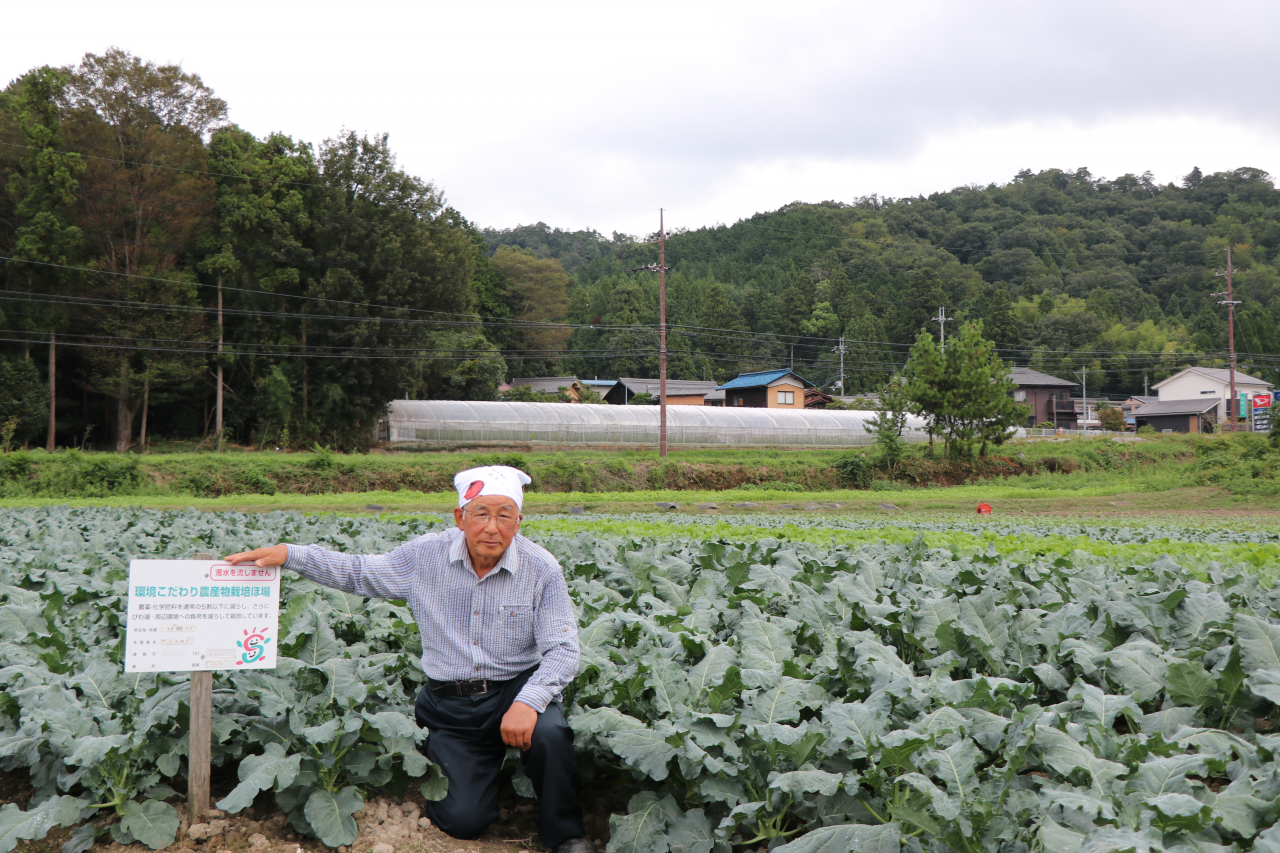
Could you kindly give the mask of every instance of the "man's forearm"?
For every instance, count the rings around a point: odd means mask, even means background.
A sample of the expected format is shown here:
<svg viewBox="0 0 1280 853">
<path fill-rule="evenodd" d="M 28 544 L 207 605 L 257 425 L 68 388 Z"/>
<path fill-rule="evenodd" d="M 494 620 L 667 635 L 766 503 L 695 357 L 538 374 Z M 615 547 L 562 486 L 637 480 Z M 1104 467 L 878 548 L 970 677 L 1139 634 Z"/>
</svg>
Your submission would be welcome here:
<svg viewBox="0 0 1280 853">
<path fill-rule="evenodd" d="M 374 556 L 358 556 L 328 550 L 315 545 L 305 546 L 287 545 L 289 555 L 283 566 L 316 583 L 345 592 L 367 597 L 390 598 L 405 598 L 408 594 L 415 568 L 408 545 L 402 546 L 389 554 Z"/>
<path fill-rule="evenodd" d="M 544 711 L 549 703 L 557 698 L 577 674 L 579 659 L 579 651 L 574 637 L 574 642 L 557 645 L 544 654 L 538 669 L 520 691 L 515 700 L 530 706 L 540 713 Z"/>
</svg>

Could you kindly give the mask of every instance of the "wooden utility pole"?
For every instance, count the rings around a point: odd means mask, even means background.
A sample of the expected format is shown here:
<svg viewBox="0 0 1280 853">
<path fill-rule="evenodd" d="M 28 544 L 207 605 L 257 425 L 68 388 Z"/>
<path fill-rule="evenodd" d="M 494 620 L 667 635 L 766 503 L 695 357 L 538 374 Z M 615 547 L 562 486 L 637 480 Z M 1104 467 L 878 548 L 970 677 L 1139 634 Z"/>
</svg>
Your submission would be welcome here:
<svg viewBox="0 0 1280 853">
<path fill-rule="evenodd" d="M 1087 430 L 1088 416 L 1087 379 L 1087 364 L 1079 373 L 1082 379 L 1082 420 L 1080 426 L 1081 430 Z"/>
<path fill-rule="evenodd" d="M 1238 403 L 1236 392 L 1235 374 L 1236 370 L 1236 356 L 1234 346 L 1234 307 L 1240 303 L 1233 298 L 1233 271 L 1230 244 L 1227 248 L 1227 267 L 1225 272 L 1214 274 L 1220 277 L 1225 275 L 1227 282 L 1227 290 L 1212 295 L 1225 295 L 1227 298 L 1218 302 L 1228 307 L 1229 375 L 1230 401 L 1227 407 L 1229 430 L 1233 432 L 1237 430 L 1238 410 Z"/>
<path fill-rule="evenodd" d="M 46 443 L 46 451 L 53 452 L 56 448 L 56 332 L 50 332 L 48 359 L 49 393 L 50 397 L 49 404 L 48 431 Z"/>
<path fill-rule="evenodd" d="M 218 309 L 218 333 L 216 373 L 216 414 L 217 450 L 220 454 L 223 449 L 223 367 L 222 363 L 223 341 L 223 312 L 222 275 L 219 273 L 217 281 L 218 289 L 217 293 Z"/>
<path fill-rule="evenodd" d="M 665 272 L 665 242 L 664 211 L 660 207 L 659 254 L 660 298 L 660 436 L 660 457 L 664 459 L 667 455 L 667 392 L 666 387 L 667 371 Z"/>
<path fill-rule="evenodd" d="M 202 822 L 210 807 L 210 790 L 212 719 L 212 671 L 192 671 L 190 677 L 190 712 L 188 758 L 188 792 L 189 822 L 193 824 Z M 194 555 L 193 560 L 217 560 L 213 554 L 202 553 Z"/>
<path fill-rule="evenodd" d="M 664 211 L 660 207 L 660 226 L 658 238 L 659 250 L 659 261 L 657 265 L 651 264 L 634 268 L 629 271 L 639 271 L 658 272 L 660 276 L 660 295 L 659 340 L 660 370 L 659 385 L 660 399 L 659 403 L 660 411 L 660 457 L 667 457 L 667 399 L 666 388 L 667 366 L 665 276 L 667 269 L 665 262 L 665 238 Z"/>
<path fill-rule="evenodd" d="M 841 336 L 837 347 L 833 348 L 833 352 L 838 352 L 840 356 L 840 395 L 843 396 L 847 393 L 845 391 L 844 374 L 844 356 L 846 351 L 845 340 L 844 336 Z"/>
</svg>

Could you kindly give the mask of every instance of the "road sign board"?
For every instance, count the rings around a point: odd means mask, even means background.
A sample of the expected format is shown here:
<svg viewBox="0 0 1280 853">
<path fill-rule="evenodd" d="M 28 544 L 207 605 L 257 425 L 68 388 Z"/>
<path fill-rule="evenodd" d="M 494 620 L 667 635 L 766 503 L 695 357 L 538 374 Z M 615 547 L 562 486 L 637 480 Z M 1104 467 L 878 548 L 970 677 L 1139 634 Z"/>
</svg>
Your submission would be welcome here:
<svg viewBox="0 0 1280 853">
<path fill-rule="evenodd" d="M 1268 432 L 1271 428 L 1271 406 L 1274 399 L 1272 394 L 1257 394 L 1252 397 L 1252 428 L 1254 432 Z"/>
</svg>

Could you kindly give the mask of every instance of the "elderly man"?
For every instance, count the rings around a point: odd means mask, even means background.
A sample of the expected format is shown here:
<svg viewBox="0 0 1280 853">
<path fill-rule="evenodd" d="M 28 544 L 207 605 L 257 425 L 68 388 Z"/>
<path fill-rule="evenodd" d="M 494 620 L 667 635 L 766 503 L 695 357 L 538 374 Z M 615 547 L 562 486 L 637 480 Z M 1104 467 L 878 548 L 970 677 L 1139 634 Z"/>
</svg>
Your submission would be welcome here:
<svg viewBox="0 0 1280 853">
<path fill-rule="evenodd" d="M 579 660 L 577 625 L 561 567 L 551 554 L 518 533 L 527 474 L 504 465 L 465 470 L 454 477 L 460 504 L 454 511 L 457 529 L 424 535 L 381 556 L 352 556 L 312 546 L 279 545 L 231 555 L 228 562 L 252 562 L 260 566 L 284 566 L 317 583 L 362 596 L 407 600 L 418 624 L 423 646 L 422 666 L 429 679 L 416 702 L 416 721 L 429 731 L 426 756 L 441 767 L 449 782 L 446 798 L 428 805 L 428 814 L 441 830 L 456 838 L 475 839 L 498 815 L 498 778 L 508 746 L 521 749 L 520 759 L 539 797 L 538 828 L 543 843 L 557 853 L 593 853 L 595 847 L 584 838 L 573 737 L 562 715 L 561 692 L 576 674 Z"/>
</svg>

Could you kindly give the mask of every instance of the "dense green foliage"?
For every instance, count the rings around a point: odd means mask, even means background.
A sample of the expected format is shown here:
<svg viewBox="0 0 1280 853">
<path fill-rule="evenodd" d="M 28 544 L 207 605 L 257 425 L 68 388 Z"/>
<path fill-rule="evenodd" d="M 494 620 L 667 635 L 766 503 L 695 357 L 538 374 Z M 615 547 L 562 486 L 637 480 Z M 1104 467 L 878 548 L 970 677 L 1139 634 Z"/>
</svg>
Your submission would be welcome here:
<svg viewBox="0 0 1280 853">
<path fill-rule="evenodd" d="M 35 68 L 0 93 L 0 357 L 31 362 L 43 385 L 56 378 L 54 436 L 34 413 L 14 433 L 20 441 L 127 448 L 154 438 L 201 438 L 215 447 L 216 367 L 223 367 L 226 436 L 245 445 L 365 447 L 388 400 L 400 397 L 491 400 L 504 377 L 556 375 L 649 377 L 657 374 L 657 276 L 633 270 L 657 260 L 650 236 L 568 232 L 541 224 L 483 232 L 447 203 L 440 189 L 399 169 L 386 136 L 344 132 L 313 145 L 280 131 L 259 138 L 228 122 L 228 106 L 195 74 L 112 50 L 63 69 Z M 1068 378 L 1086 370 L 1091 391 L 1128 395 L 1188 364 L 1221 364 L 1226 335 L 1214 274 L 1233 250 L 1242 370 L 1271 380 L 1280 357 L 1280 196 L 1267 173 L 1245 168 L 1206 176 L 1195 169 L 1176 184 L 1158 185 L 1147 175 L 1102 180 L 1083 170 L 1018 173 L 1009 184 L 958 188 L 926 197 L 795 204 L 729 225 L 676 231 L 667 242 L 670 376 L 725 380 L 739 371 L 788 364 L 827 389 L 839 380 L 838 341 L 844 339 L 845 392 L 878 390 L 901 366 L 922 329 L 934 335 L 940 306 L 954 324 L 980 319 L 1000 358 Z M 0 409 L 15 406 L 9 386 L 0 385 Z"/>
<path fill-rule="evenodd" d="M 610 853 L 728 852 L 737 846 L 789 840 L 786 853 L 839 849 L 944 853 L 1036 849 L 1064 853 L 1103 849 L 1269 850 L 1275 842 L 1280 644 L 1276 598 L 1248 553 L 1270 549 L 1264 577 L 1275 578 L 1276 534 L 1062 526 L 1059 532 L 1117 550 L 1062 548 L 1052 524 L 870 530 L 858 541 L 824 544 L 723 525 L 615 520 L 635 532 L 602 535 L 598 519 L 583 518 L 527 531 L 561 560 L 581 621 L 582 665 L 566 699 L 579 753 L 594 785 L 617 790 L 627 809 L 611 818 Z M 283 539 L 367 554 L 433 529 L 433 517 L 392 520 L 52 508 L 7 513 L 0 523 L 0 618 L 6 627 L 0 649 L 0 753 L 7 769 L 28 769 L 34 793 L 27 813 L 11 805 L 0 811 L 0 848 L 82 820 L 64 851 L 83 852 L 104 829 L 116 840 L 165 846 L 179 825 L 173 806 L 186 775 L 184 675 L 122 675 L 125 570 L 130 557 L 183 557 Z M 355 839 L 352 814 L 372 790 L 401 790 L 418 776 L 429 799 L 443 795 L 444 782 L 417 752 L 412 699 L 421 682 L 416 629 L 399 602 L 363 601 L 290 577 L 283 586 L 280 664 L 276 670 L 215 673 L 215 764 L 238 767 L 239 786 L 218 805 L 235 812 L 267 796 L 300 828 L 335 846 Z M 1219 550 L 1227 540 L 1240 558 L 1222 562 L 1169 554 L 1181 542 Z"/>
<path fill-rule="evenodd" d="M 732 489 L 777 487 L 812 492 L 839 489 L 931 488 L 1001 479 L 993 488 L 1026 491 L 1158 492 L 1193 486 L 1221 487 L 1229 494 L 1252 497 L 1280 496 L 1280 449 L 1261 434 L 1220 436 L 1160 436 L 1133 443 L 1100 438 L 1079 438 L 1066 441 L 1018 441 L 983 460 L 947 459 L 929 455 L 927 445 L 911 444 L 887 454 L 883 448 L 788 450 L 681 450 L 664 461 L 651 451 L 608 451 L 450 452 L 342 455 L 320 449 L 307 453 L 176 453 L 141 456 L 67 451 L 0 452 L 0 498 L 96 498 L 114 496 L 314 495 L 406 490 L 421 493 L 451 494 L 453 474 L 464 468 L 488 464 L 509 464 L 527 471 L 533 479 L 532 492 L 625 494 L 658 490 L 715 492 Z"/>
<path fill-rule="evenodd" d="M 497 346 L 510 345 L 510 328 L 481 324 L 479 313 L 510 318 L 515 297 L 503 276 L 490 266 L 480 233 L 445 201 L 439 189 L 399 169 L 386 137 L 343 132 L 314 146 L 277 132 L 260 139 L 227 122 L 227 107 L 197 76 L 113 49 L 66 69 L 36 69 L 0 92 L 0 254 L 0 356 L 26 361 L 48 381 L 48 349 L 57 350 L 57 444 L 107 443 L 120 451 L 154 436 L 210 437 L 216 393 L 215 365 L 223 367 L 226 398 L 224 428 L 229 438 L 256 445 L 284 441 L 303 448 L 318 440 L 344 448 L 364 448 L 388 400 L 402 396 L 490 399 L 508 371 Z M 23 441 L 47 430 L 38 410 L 17 435 Z M 0 411 L 8 406 L 8 384 L 0 388 Z"/>
<path fill-rule="evenodd" d="M 1242 299 L 1236 338 L 1245 371 L 1272 381 L 1280 349 L 1280 278 L 1275 267 L 1280 246 L 1280 197 L 1269 175 L 1254 168 L 1206 175 L 1195 169 L 1178 184 L 1156 185 L 1148 175 L 1101 179 L 1084 170 L 1021 172 L 1009 184 L 961 187 L 925 197 L 794 204 L 726 226 L 675 232 L 667 242 L 669 322 L 673 323 L 671 371 L 674 378 L 731 377 L 739 368 L 783 365 L 794 353 L 798 372 L 825 386 L 837 379 L 836 338 L 847 337 L 846 388 L 876 391 L 897 367 L 923 327 L 936 336 L 938 307 L 957 320 L 980 319 L 1006 359 L 1066 378 L 1088 368 L 1091 393 L 1140 394 L 1145 376 L 1153 383 L 1188 364 L 1221 365 L 1226 343 L 1225 315 L 1216 298 L 1228 246 L 1233 247 L 1236 298 Z M 656 260 L 655 247 L 591 232 L 564 232 L 541 225 L 484 233 L 492 245 L 520 245 L 544 257 L 559 258 L 574 275 L 569 319 L 580 324 L 657 324 L 657 282 L 651 274 L 628 274 L 627 269 Z M 582 375 L 611 375 L 652 368 L 651 359 L 607 355 L 643 342 L 634 330 L 579 329 L 569 349 L 603 351 L 603 358 L 566 362 Z"/>
<path fill-rule="evenodd" d="M 111 838 L 121 843 L 141 842 L 155 849 L 172 843 L 179 820 L 170 801 L 186 772 L 187 676 L 167 674 L 123 675 L 124 619 L 129 558 L 190 558 L 195 551 L 235 551 L 243 543 L 282 539 L 324 542 L 337 549 L 386 550 L 401 536 L 429 530 L 430 522 L 364 530 L 350 522 L 275 516 L 223 518 L 207 515 L 47 510 L 6 514 L 1 528 L 0 589 L 5 640 L 0 650 L 4 724 L 0 752 L 6 769 L 25 768 L 31 772 L 36 811 L 56 809 L 71 822 L 108 810 L 120 819 L 110 824 Z M 296 827 L 335 846 L 355 840 L 353 813 L 363 805 L 360 789 L 404 787 L 414 777 L 428 776 L 423 793 L 438 800 L 443 782 L 416 749 L 424 735 L 413 721 L 413 690 L 424 680 L 418 659 L 421 649 L 409 612 L 393 602 L 367 603 L 295 578 L 283 581 L 280 629 L 280 662 L 276 670 L 218 673 L 212 759 L 216 765 L 238 764 L 241 783 L 217 805 L 234 813 L 250 805 L 261 790 L 270 791 Z M 89 823 L 75 833 L 64 852 L 86 850 L 102 827 Z M 0 814 L 0 826 L 21 818 L 12 805 Z M 11 849 L 15 836 L 2 832 L 0 849 Z"/>
<path fill-rule="evenodd" d="M 989 445 L 1002 445 L 1012 434 L 1013 428 L 1025 422 L 1027 407 L 1013 400 L 1014 385 L 1003 362 L 998 357 L 991 342 L 982 337 L 979 321 L 964 324 L 948 345 L 940 348 L 926 332 L 919 335 L 902 373 L 901 391 L 890 393 L 882 404 L 891 409 L 899 404 L 892 397 L 899 392 L 912 413 L 925 417 L 931 441 L 936 434 L 944 436 L 948 457 L 971 458 L 976 447 L 980 456 L 985 457 Z M 890 466 L 897 462 L 885 418 L 892 415 L 881 414 L 875 424 L 877 442 Z"/>
</svg>

